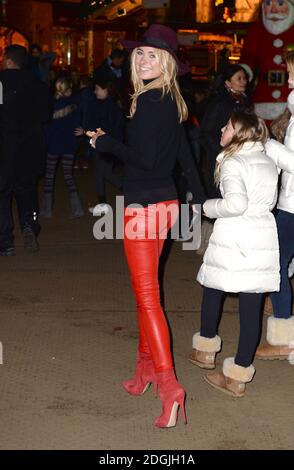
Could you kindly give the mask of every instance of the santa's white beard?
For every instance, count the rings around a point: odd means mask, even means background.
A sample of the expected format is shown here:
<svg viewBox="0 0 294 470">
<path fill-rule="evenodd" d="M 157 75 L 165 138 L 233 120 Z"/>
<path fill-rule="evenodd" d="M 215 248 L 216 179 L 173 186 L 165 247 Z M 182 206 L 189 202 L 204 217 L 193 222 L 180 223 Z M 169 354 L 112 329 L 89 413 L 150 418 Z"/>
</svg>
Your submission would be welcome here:
<svg viewBox="0 0 294 470">
<path fill-rule="evenodd" d="M 288 16 L 284 19 L 280 19 L 276 21 L 274 21 L 265 17 L 264 11 L 262 8 L 262 17 L 264 26 L 267 31 L 272 34 L 275 35 L 281 34 L 289 29 L 293 26 L 294 22 L 294 7 L 289 2 L 289 11 Z"/>
</svg>

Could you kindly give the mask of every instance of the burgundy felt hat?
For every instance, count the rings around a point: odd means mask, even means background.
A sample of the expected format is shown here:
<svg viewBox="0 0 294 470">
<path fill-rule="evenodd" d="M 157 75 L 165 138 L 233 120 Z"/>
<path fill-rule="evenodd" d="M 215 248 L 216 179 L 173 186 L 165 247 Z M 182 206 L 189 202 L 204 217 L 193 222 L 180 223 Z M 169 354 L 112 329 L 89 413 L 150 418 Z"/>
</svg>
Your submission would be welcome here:
<svg viewBox="0 0 294 470">
<path fill-rule="evenodd" d="M 183 75 L 189 72 L 190 70 L 189 66 L 181 62 L 180 61 L 177 56 L 178 43 L 177 36 L 176 32 L 170 28 L 164 25 L 158 24 L 152 24 L 145 32 L 141 40 L 136 41 L 128 40 L 120 40 L 121 44 L 128 50 L 131 50 L 140 47 L 148 46 L 160 49 L 165 50 L 171 54 L 174 58 L 177 64 L 178 68 L 178 74 Z"/>
</svg>

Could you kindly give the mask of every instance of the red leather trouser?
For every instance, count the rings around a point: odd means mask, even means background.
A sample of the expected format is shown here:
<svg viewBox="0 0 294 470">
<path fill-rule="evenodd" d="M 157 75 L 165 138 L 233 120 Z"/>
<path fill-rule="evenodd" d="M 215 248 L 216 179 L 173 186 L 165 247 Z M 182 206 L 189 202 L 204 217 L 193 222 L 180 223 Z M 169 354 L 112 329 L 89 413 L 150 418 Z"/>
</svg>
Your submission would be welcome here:
<svg viewBox="0 0 294 470">
<path fill-rule="evenodd" d="M 124 216 L 124 248 L 130 272 L 132 288 L 136 299 L 138 316 L 139 334 L 139 351 L 144 353 L 151 354 L 156 373 L 173 368 L 169 330 L 165 316 L 161 306 L 158 273 L 159 260 L 168 231 L 177 220 L 179 210 L 177 200 L 165 201 L 142 208 L 126 208 Z"/>
</svg>

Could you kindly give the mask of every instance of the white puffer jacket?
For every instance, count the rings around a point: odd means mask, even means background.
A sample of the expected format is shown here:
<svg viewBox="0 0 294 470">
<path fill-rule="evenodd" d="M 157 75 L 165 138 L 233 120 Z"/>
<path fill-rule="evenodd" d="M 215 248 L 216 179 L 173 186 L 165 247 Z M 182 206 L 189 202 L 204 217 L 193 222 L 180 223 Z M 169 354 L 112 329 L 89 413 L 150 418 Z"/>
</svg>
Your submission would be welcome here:
<svg viewBox="0 0 294 470">
<path fill-rule="evenodd" d="M 269 156 L 279 168 L 283 170 L 282 174 L 281 187 L 277 207 L 282 210 L 287 212 L 294 213 L 294 116 L 292 115 L 288 126 L 284 142 L 284 145 L 272 139 L 266 143 L 266 151 Z"/>
<path fill-rule="evenodd" d="M 236 156 L 226 159 L 223 163 L 221 169 L 220 188 L 223 199 L 213 199 L 206 201 L 203 207 L 205 214 L 210 218 L 217 218 L 197 279 L 204 286 L 228 292 L 247 292 L 256 293 L 278 291 L 280 282 L 279 267 L 279 247 L 275 219 L 271 211 L 275 205 L 277 198 L 277 191 L 278 171 L 272 161 L 265 153 L 261 143 L 246 142 Z M 217 157 L 218 162 L 222 160 L 223 153 Z"/>
</svg>

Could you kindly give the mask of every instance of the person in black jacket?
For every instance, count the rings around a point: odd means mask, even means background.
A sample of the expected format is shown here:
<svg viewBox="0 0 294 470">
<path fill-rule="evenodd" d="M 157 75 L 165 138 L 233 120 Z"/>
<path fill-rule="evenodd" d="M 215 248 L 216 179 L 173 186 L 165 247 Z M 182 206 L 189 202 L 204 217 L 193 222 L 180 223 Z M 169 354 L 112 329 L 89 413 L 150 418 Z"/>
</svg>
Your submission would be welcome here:
<svg viewBox="0 0 294 470">
<path fill-rule="evenodd" d="M 128 103 L 129 80 L 128 67 L 128 63 L 126 51 L 116 48 L 112 50 L 112 51 L 110 56 L 106 57 L 100 65 L 94 70 L 93 75 L 93 81 L 96 83 L 100 81 L 113 83 L 113 85 L 118 91 L 122 100 L 122 104 L 124 109 L 127 107 Z"/>
<path fill-rule="evenodd" d="M 245 71 L 240 65 L 235 64 L 228 66 L 216 80 L 216 84 L 217 92 L 208 105 L 201 124 L 200 135 L 200 141 L 205 153 L 205 158 L 204 165 L 208 196 L 212 198 L 220 195 L 219 194 L 214 182 L 214 175 L 216 159 L 221 150 L 220 142 L 221 136 L 221 130 L 227 123 L 234 109 L 246 108 L 249 107 L 249 101 L 246 95 L 247 77 Z"/>
<path fill-rule="evenodd" d="M 33 77 L 32 73 L 25 69 L 27 64 L 27 52 L 25 48 L 19 45 L 12 45 L 5 48 L 4 61 L 4 69 L 0 74 L 0 81 L 3 87 L 3 102 L 0 106 L 0 255 L 8 256 L 15 254 L 14 248 L 13 223 L 11 204 L 12 196 L 16 198 L 20 224 L 24 240 L 24 246 L 27 251 L 35 252 L 39 249 L 36 237 L 41 229 L 37 220 L 38 213 L 37 192 L 37 179 L 44 172 L 46 150 L 42 124 L 48 117 L 48 89 L 46 85 Z"/>
<path fill-rule="evenodd" d="M 124 162 L 124 173 L 123 186 L 125 201 L 124 228 L 124 246 L 130 272 L 133 291 L 137 302 L 139 330 L 139 346 L 137 367 L 133 379 L 124 381 L 123 385 L 127 392 L 133 395 L 142 395 L 151 382 L 159 387 L 162 404 L 162 413 L 154 422 L 155 426 L 164 428 L 176 425 L 178 408 L 181 407 L 183 418 L 186 422 L 184 405 L 185 391 L 177 381 L 173 367 L 169 330 L 165 316 L 161 306 L 158 277 L 158 268 L 159 260 L 167 234 L 178 216 L 178 205 L 176 189 L 173 178 L 173 169 L 178 158 L 184 168 L 190 190 L 194 195 L 194 202 L 202 203 L 205 199 L 199 177 L 185 135 L 183 122 L 187 117 L 187 107 L 180 93 L 176 77 L 177 70 L 181 73 L 186 71 L 185 65 L 180 63 L 176 55 L 177 43 L 176 33 L 168 27 L 154 24 L 146 31 L 142 41 L 121 41 L 127 49 L 133 50 L 131 57 L 131 73 L 134 90 L 130 113 L 131 117 L 128 133 L 128 146 L 99 130 L 91 137 L 92 146 L 102 152 L 111 152 Z M 135 234 L 131 229 L 135 223 Z"/>
<path fill-rule="evenodd" d="M 45 83 L 50 87 L 50 73 L 51 67 L 56 58 L 56 52 L 42 52 L 41 47 L 37 44 L 31 44 L 29 51 L 28 60 L 28 67 L 32 72 L 35 77 L 39 80 L 43 81 Z"/>
<path fill-rule="evenodd" d="M 85 117 L 83 127 L 75 129 L 75 135 L 80 136 L 84 134 L 85 130 L 89 129 L 93 130 L 100 127 L 108 134 L 120 141 L 123 141 L 124 134 L 125 120 L 119 95 L 112 82 L 99 78 L 94 84 L 95 103 L 85 107 Z M 89 211 L 95 216 L 99 216 L 108 213 L 109 207 L 106 202 L 105 181 L 109 182 L 119 190 L 122 184 L 121 176 L 114 173 L 113 168 L 114 164 L 113 157 L 108 154 L 105 155 L 97 150 L 94 153 L 93 163 L 95 178 L 95 187 L 98 203 L 93 207 L 89 207 Z"/>
</svg>

